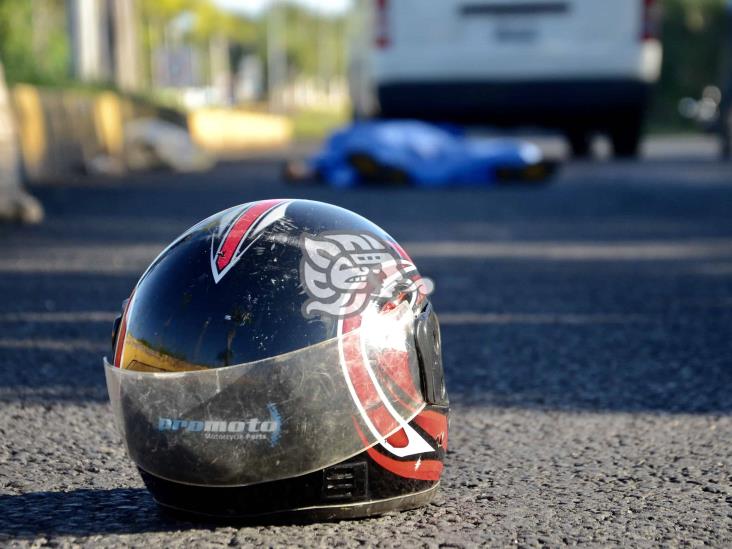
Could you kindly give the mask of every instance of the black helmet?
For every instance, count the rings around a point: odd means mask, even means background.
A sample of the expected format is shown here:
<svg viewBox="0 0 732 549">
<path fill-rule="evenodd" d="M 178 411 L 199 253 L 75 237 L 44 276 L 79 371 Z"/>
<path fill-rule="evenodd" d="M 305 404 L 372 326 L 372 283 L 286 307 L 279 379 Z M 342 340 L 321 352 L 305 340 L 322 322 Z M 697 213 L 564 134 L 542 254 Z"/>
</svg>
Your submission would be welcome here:
<svg viewBox="0 0 732 549">
<path fill-rule="evenodd" d="M 312 518 L 357 517 L 416 507 L 432 499 L 440 480 L 447 445 L 448 409 L 441 359 L 439 325 L 428 299 L 432 282 L 421 277 L 405 251 L 382 229 L 352 212 L 327 204 L 301 200 L 266 200 L 229 208 L 193 226 L 164 250 L 139 279 L 115 327 L 113 364 L 105 363 L 108 389 L 119 428 L 130 455 L 157 502 L 167 507 L 210 516 L 241 517 L 301 512 Z"/>
</svg>

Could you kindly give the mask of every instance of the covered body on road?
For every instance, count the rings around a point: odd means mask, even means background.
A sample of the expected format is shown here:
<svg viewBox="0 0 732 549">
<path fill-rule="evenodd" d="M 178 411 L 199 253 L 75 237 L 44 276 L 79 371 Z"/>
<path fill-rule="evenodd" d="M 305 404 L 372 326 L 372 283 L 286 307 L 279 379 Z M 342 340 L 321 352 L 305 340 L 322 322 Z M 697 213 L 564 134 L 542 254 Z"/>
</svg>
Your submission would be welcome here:
<svg viewBox="0 0 732 549">
<path fill-rule="evenodd" d="M 344 188 L 373 183 L 433 187 L 474 185 L 483 186 L 506 180 L 543 180 L 552 174 L 553 164 L 545 160 L 541 151 L 537 146 L 526 141 L 516 139 L 468 137 L 455 128 L 438 126 L 418 121 L 377 121 L 356 123 L 332 134 L 323 147 L 301 170 L 289 170 L 288 175 L 295 179 L 302 177 L 314 177 L 335 187 Z"/>
</svg>

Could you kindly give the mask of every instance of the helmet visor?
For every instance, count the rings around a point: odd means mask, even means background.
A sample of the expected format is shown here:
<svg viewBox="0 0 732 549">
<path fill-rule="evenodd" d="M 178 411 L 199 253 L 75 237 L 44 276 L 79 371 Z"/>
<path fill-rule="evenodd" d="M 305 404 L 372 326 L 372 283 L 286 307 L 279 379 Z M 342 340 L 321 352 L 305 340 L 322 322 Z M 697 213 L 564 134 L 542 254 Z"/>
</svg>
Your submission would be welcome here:
<svg viewBox="0 0 732 549">
<path fill-rule="evenodd" d="M 358 317 L 342 320 L 339 337 L 290 353 L 254 362 L 216 369 L 170 373 L 142 372 L 117 368 L 104 361 L 108 389 L 117 424 L 132 459 L 139 467 L 156 476 L 183 483 L 213 486 L 240 486 L 305 474 L 340 462 L 385 439 L 405 425 L 426 406 L 421 389 L 419 362 L 414 339 L 414 313 L 406 302 L 387 313 L 364 313 Z"/>
</svg>

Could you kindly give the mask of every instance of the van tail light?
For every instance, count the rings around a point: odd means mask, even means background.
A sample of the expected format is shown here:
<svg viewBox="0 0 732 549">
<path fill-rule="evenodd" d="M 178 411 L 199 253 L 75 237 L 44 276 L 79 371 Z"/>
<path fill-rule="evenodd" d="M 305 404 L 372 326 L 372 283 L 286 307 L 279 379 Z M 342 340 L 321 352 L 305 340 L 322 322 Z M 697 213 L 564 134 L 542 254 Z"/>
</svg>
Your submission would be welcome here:
<svg viewBox="0 0 732 549">
<path fill-rule="evenodd" d="M 375 24 L 375 46 L 379 49 L 384 49 L 389 47 L 391 43 L 389 29 L 389 0 L 375 0 L 376 5 Z"/>
<path fill-rule="evenodd" d="M 654 40 L 660 38 L 661 18 L 661 3 L 657 0 L 641 0 L 643 7 L 642 29 L 641 36 L 642 41 Z"/>
</svg>

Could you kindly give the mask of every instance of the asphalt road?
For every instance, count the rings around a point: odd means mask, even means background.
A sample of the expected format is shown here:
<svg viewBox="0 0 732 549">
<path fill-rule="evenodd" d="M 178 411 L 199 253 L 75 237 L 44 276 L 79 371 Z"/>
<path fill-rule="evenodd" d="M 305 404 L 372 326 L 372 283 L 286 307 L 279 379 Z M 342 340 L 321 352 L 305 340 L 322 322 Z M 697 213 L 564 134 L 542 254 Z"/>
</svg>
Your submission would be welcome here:
<svg viewBox="0 0 732 549">
<path fill-rule="evenodd" d="M 732 168 L 661 144 L 655 157 L 643 163 L 571 164 L 553 185 L 536 188 L 512 187 L 470 191 L 361 190 L 343 194 L 323 188 L 290 188 L 279 181 L 276 158 L 225 164 L 208 174 L 177 176 L 161 173 L 118 180 L 88 179 L 33 188 L 47 208 L 48 221 L 38 228 L 0 227 L 0 544 L 124 545 L 419 546 L 703 545 L 732 546 Z M 122 450 L 107 401 L 100 356 L 108 352 L 110 323 L 143 268 L 178 233 L 210 213 L 238 203 L 283 195 L 330 201 L 370 217 L 399 240 L 436 284 L 434 303 L 442 318 L 446 371 L 453 408 L 447 469 L 437 501 L 421 510 L 360 521 L 298 525 L 221 526 L 180 521 L 158 511 Z"/>
</svg>

